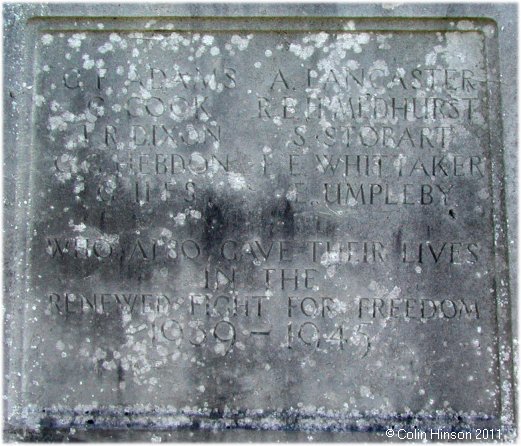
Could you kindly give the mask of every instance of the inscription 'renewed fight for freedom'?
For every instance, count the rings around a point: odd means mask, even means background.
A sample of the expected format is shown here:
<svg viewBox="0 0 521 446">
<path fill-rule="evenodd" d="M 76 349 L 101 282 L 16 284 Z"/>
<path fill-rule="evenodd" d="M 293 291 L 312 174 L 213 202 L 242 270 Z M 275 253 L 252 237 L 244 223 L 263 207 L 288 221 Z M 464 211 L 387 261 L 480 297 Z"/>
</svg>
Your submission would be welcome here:
<svg viewBox="0 0 521 446">
<path fill-rule="evenodd" d="M 149 22 L 139 31 L 113 28 L 107 21 L 85 31 L 50 26 L 39 33 L 35 54 L 30 241 L 24 333 L 24 388 L 29 420 L 38 420 L 42 408 L 67 416 L 68 412 L 126 406 L 138 412 L 155 407 L 173 410 L 172 425 L 183 425 L 183 414 L 241 410 L 254 420 L 291 410 L 304 414 L 330 413 L 331 417 L 363 418 L 364 413 L 383 420 L 401 414 L 430 414 L 442 417 L 484 420 L 500 411 L 499 350 L 497 341 L 491 151 L 485 40 L 494 37 L 495 28 L 485 22 L 460 21 L 432 31 L 378 31 L 347 21 L 307 32 L 290 29 L 274 31 L 187 29 Z"/>
</svg>

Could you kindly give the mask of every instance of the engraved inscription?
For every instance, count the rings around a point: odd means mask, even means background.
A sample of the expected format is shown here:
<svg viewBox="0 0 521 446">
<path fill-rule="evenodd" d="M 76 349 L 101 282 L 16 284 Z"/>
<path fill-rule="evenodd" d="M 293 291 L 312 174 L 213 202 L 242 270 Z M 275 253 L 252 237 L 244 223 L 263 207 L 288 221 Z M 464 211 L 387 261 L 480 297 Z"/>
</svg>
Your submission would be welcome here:
<svg viewBox="0 0 521 446">
<path fill-rule="evenodd" d="M 368 31 L 351 26 L 341 30 L 303 31 L 186 31 L 152 27 L 145 31 L 101 29 L 82 32 L 55 30 L 42 33 L 38 42 L 34 94 L 33 206 L 31 291 L 37 296 L 28 326 L 41 346 L 33 358 L 44 377 L 50 374 L 45 364 L 56 362 L 76 373 L 64 377 L 63 386 L 103 389 L 98 402 L 105 405 L 117 398 L 130 406 L 144 400 L 174 407 L 264 408 L 317 407 L 349 413 L 379 410 L 396 413 L 440 410 L 487 413 L 497 408 L 495 321 L 490 140 L 485 44 L 486 34 L 480 27 L 422 32 Z M 461 389 L 476 396 L 472 408 L 456 398 Z M 67 391 L 63 404 L 80 404 L 81 397 Z M 37 385 L 30 384 L 44 405 L 52 403 Z M 430 387 L 437 396 L 429 401 Z"/>
</svg>

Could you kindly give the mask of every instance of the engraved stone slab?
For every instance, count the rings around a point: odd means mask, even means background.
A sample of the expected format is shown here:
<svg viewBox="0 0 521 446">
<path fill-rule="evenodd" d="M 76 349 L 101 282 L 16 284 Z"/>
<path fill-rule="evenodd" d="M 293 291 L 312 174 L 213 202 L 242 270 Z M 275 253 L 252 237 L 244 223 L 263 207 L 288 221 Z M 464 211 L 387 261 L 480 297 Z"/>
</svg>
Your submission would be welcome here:
<svg viewBox="0 0 521 446">
<path fill-rule="evenodd" d="M 479 428 L 508 429 L 512 427 L 508 285 L 501 189 L 502 164 L 497 85 L 497 28 L 492 20 L 387 20 L 222 18 L 50 19 L 33 20 L 31 105 L 27 145 L 17 147 L 26 157 L 16 166 L 23 205 L 16 212 L 18 251 L 13 263 L 8 399 L 8 426 L 41 435 L 43 431 L 145 430 L 149 431 L 234 429 L 354 432 L 383 431 L 393 425 L 462 431 Z"/>
</svg>

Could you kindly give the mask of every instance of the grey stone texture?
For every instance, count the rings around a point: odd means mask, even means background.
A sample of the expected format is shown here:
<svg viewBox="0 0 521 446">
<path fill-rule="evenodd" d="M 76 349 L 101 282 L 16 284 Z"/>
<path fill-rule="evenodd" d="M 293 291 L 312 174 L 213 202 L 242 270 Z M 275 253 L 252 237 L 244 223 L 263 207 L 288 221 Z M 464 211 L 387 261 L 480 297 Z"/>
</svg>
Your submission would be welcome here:
<svg viewBox="0 0 521 446">
<path fill-rule="evenodd" d="M 513 439 L 516 435 L 513 364 L 512 316 L 515 312 L 517 118 L 516 114 L 517 8 L 507 4 L 360 4 L 253 5 L 229 4 L 126 4 L 124 10 L 111 4 L 4 4 L 4 173 L 5 437 L 12 440 L 162 441 L 386 441 L 386 429 L 474 435 L 471 439 Z"/>
</svg>

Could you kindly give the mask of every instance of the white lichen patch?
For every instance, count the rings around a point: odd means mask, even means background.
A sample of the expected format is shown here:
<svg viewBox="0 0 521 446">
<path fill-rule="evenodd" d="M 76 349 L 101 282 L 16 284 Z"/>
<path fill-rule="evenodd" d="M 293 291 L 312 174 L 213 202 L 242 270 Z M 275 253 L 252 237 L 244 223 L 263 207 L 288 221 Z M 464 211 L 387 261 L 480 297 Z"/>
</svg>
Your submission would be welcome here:
<svg viewBox="0 0 521 446">
<path fill-rule="evenodd" d="M 374 397 L 369 387 L 363 385 L 361 386 L 360 387 L 360 395 L 365 398 L 374 398 Z"/>
<path fill-rule="evenodd" d="M 342 51 L 348 51 L 352 50 L 356 53 L 361 53 L 362 49 L 362 45 L 368 44 L 370 40 L 370 34 L 363 32 L 361 33 L 355 33 L 357 34 L 347 33 L 338 35 L 336 48 L 342 52 L 339 54 L 343 54 Z M 342 58 L 346 56 L 344 55 Z"/>
<path fill-rule="evenodd" d="M 289 201 L 296 201 L 297 197 L 297 191 L 295 188 L 291 188 L 286 194 L 286 199 Z"/>
<path fill-rule="evenodd" d="M 247 183 L 245 178 L 242 174 L 234 172 L 228 172 L 227 177 L 228 183 L 233 190 L 238 191 L 245 189 L 247 187 Z"/>
<path fill-rule="evenodd" d="M 50 34 L 45 34 L 41 37 L 41 41 L 43 45 L 51 45 L 54 39 L 52 35 Z"/>
<path fill-rule="evenodd" d="M 476 28 L 473 22 L 469 20 L 461 20 L 457 22 L 456 27 L 459 30 L 465 31 L 472 30 L 476 29 Z"/>
<path fill-rule="evenodd" d="M 176 225 L 180 226 L 184 226 L 186 219 L 186 215 L 183 213 L 178 213 L 174 219 Z"/>
<path fill-rule="evenodd" d="M 104 54 L 110 51 L 114 51 L 114 47 L 112 43 L 111 42 L 107 42 L 98 48 L 98 52 Z"/>
<path fill-rule="evenodd" d="M 68 45 L 72 48 L 74 48 L 78 50 L 81 46 L 82 45 L 82 41 L 86 39 L 86 33 L 77 33 L 72 35 L 73 36 L 68 39 Z"/>
<path fill-rule="evenodd" d="M 109 40 L 114 43 L 117 43 L 121 41 L 122 39 L 119 34 L 115 33 L 111 33 L 109 36 Z"/>
<path fill-rule="evenodd" d="M 321 266 L 326 267 L 327 277 L 331 278 L 335 275 L 337 266 L 344 264 L 347 264 L 349 260 L 349 256 L 347 252 L 342 251 L 339 243 L 335 243 L 330 250 L 322 254 L 320 261 Z"/>
<path fill-rule="evenodd" d="M 190 210 L 189 215 L 194 219 L 200 219 L 202 215 L 200 211 L 196 210 Z"/>
<path fill-rule="evenodd" d="M 236 46 L 239 51 L 243 51 L 247 49 L 249 45 L 251 39 L 253 39 L 253 34 L 251 34 L 244 37 L 239 36 L 241 35 L 233 35 L 231 38 L 230 43 L 235 46 Z"/>
<path fill-rule="evenodd" d="M 386 50 L 391 49 L 391 45 L 388 41 L 388 39 L 392 38 L 392 34 L 385 34 L 379 33 L 376 37 L 376 39 L 378 43 L 378 48 L 380 49 L 384 49 Z"/>
<path fill-rule="evenodd" d="M 291 43 L 290 46 L 289 50 L 294 54 L 300 58 L 304 60 L 305 60 L 312 56 L 315 50 L 313 46 L 303 46 L 299 44 Z"/>
<path fill-rule="evenodd" d="M 369 283 L 368 289 L 371 291 L 374 298 L 383 298 L 396 299 L 401 295 L 401 290 L 398 286 L 394 286 L 392 290 L 389 291 L 386 287 L 373 280 Z"/>
<path fill-rule="evenodd" d="M 353 20 L 349 20 L 346 25 L 343 26 L 343 29 L 346 30 L 355 30 L 356 28 L 355 22 Z"/>
<path fill-rule="evenodd" d="M 207 46 L 209 46 L 213 45 L 215 39 L 214 36 L 208 35 L 204 35 L 202 38 L 202 43 Z"/>
<path fill-rule="evenodd" d="M 35 95 L 35 105 L 38 107 L 42 106 L 46 101 L 45 97 L 42 95 L 37 95 L 39 94 Z"/>
<path fill-rule="evenodd" d="M 385 9 L 389 10 L 393 10 L 398 7 L 404 4 L 405 3 L 397 2 L 385 2 L 387 3 L 382 3 L 382 8 Z"/>
<path fill-rule="evenodd" d="M 482 200 L 487 200 L 489 197 L 489 193 L 487 189 L 488 188 L 483 188 L 479 190 L 477 196 Z"/>
</svg>

